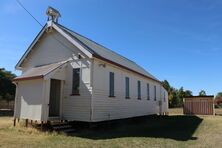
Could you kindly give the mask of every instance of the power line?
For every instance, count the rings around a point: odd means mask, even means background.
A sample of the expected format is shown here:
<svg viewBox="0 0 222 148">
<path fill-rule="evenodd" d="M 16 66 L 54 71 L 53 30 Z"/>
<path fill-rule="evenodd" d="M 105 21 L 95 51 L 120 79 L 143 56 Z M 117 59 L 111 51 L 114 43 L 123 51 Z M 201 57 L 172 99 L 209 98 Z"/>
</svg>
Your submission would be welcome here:
<svg viewBox="0 0 222 148">
<path fill-rule="evenodd" d="M 31 14 L 19 0 L 16 0 L 19 5 L 33 18 L 41 27 L 45 27 Z M 73 52 L 73 50 L 71 49 L 61 41 L 58 39 L 53 35 L 52 34 L 52 38 L 55 40 L 64 47 L 68 49 Z"/>
<path fill-rule="evenodd" d="M 17 3 L 30 15 L 42 28 L 44 26 L 30 13 L 19 0 L 16 0 Z"/>
</svg>

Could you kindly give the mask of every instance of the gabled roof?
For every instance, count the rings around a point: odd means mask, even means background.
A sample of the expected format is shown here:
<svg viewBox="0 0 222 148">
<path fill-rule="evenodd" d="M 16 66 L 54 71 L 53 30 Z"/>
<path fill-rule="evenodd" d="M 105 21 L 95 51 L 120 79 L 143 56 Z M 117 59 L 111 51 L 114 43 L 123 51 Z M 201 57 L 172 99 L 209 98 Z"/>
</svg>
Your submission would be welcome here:
<svg viewBox="0 0 222 148">
<path fill-rule="evenodd" d="M 18 62 L 15 67 L 16 69 L 20 69 L 21 67 L 20 66 L 29 53 L 37 42 L 42 35 L 46 29 L 47 28 L 47 24 L 45 24 L 42 28 L 41 30 L 32 42 L 28 48 L 22 56 Z"/>
<path fill-rule="evenodd" d="M 16 66 L 17 70 L 25 58 L 29 53 L 32 49 L 32 47 L 36 44 L 37 40 L 41 37 L 43 33 L 48 27 L 52 27 L 56 30 L 68 40 L 73 44 L 79 48 L 83 53 L 85 52 L 90 58 L 92 54 L 92 56 L 116 65 L 122 68 L 129 70 L 142 76 L 146 77 L 155 81 L 159 82 L 160 81 L 140 66 L 138 65 L 134 62 L 109 49 L 75 32 L 57 23 L 53 22 L 47 22 L 47 23 L 43 28 L 35 39 L 29 47 Z"/>
<path fill-rule="evenodd" d="M 55 24 L 59 27 L 75 39 L 76 39 L 84 46 L 88 48 L 93 54 L 101 57 L 108 60 L 119 64 L 132 70 L 142 74 L 145 76 L 149 77 L 152 79 L 157 80 L 155 77 L 145 70 L 140 66 L 134 62 L 128 59 L 113 51 L 99 44 L 92 40 L 77 33 L 59 24 Z"/>
<path fill-rule="evenodd" d="M 36 79 L 44 78 L 44 76 L 48 75 L 48 74 L 57 69 L 68 62 L 68 60 L 66 61 L 64 61 L 56 63 L 45 65 L 37 67 L 34 67 L 30 69 L 24 73 L 20 76 L 19 76 L 12 80 L 15 81 L 19 81 L 23 80 Z"/>
</svg>

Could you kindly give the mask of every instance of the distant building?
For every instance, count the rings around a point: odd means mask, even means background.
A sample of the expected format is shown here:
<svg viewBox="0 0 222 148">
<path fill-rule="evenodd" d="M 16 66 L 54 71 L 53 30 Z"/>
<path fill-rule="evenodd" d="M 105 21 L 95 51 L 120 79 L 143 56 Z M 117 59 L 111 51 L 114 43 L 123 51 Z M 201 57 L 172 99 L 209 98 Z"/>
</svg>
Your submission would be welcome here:
<svg viewBox="0 0 222 148">
<path fill-rule="evenodd" d="M 213 95 L 211 96 L 195 96 L 185 97 L 184 100 L 184 104 L 183 108 L 184 114 L 193 115 L 213 115 L 215 114 L 214 105 L 214 97 Z"/>
</svg>

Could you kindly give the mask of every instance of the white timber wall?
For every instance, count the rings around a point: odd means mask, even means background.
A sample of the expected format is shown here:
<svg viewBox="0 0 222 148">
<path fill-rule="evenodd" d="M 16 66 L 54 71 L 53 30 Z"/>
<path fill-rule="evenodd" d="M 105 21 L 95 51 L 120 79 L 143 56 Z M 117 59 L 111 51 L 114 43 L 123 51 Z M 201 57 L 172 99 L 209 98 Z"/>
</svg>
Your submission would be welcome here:
<svg viewBox="0 0 222 148">
<path fill-rule="evenodd" d="M 15 117 L 23 119 L 42 120 L 42 106 L 44 103 L 44 97 L 43 92 L 44 84 L 42 79 L 38 79 L 36 80 L 32 80 L 22 81 L 18 82 L 17 86 L 16 105 L 15 109 L 16 107 Z"/>
<path fill-rule="evenodd" d="M 61 95 L 60 102 L 60 116 L 62 116 L 62 101 L 64 89 L 64 83 L 66 75 L 66 67 L 62 67 L 64 68 L 59 68 L 56 70 L 55 70 L 45 77 L 46 78 L 48 78 L 43 81 L 44 85 L 43 85 L 44 87 L 43 92 L 44 96 L 44 100 L 42 108 L 42 119 L 43 121 L 47 121 L 48 119 L 49 107 L 48 103 L 49 105 L 50 99 L 50 87 L 51 79 L 54 79 L 61 80 L 61 93 L 60 97 Z"/>
<path fill-rule="evenodd" d="M 73 57 L 73 55 L 78 55 L 78 53 L 81 53 L 79 49 L 73 45 L 66 39 L 60 34 L 55 30 L 51 31 L 53 32 L 46 33 L 46 31 L 33 48 L 27 57 L 21 65 L 23 69 L 23 73 L 24 72 L 30 68 L 37 66 L 45 65 L 62 61 L 66 60 Z M 64 44 L 59 43 L 57 40 L 61 41 Z"/>
<path fill-rule="evenodd" d="M 33 48 L 31 52 L 22 64 L 22 72 L 26 71 L 33 67 L 49 64 L 66 60 L 72 57 L 73 61 L 68 64 L 66 68 L 60 70 L 55 74 L 51 75 L 51 78 L 59 79 L 60 80 L 64 80 L 62 86 L 63 90 L 61 91 L 62 95 L 61 102 L 61 117 L 66 120 L 90 121 L 90 108 L 91 96 L 90 71 L 90 67 L 91 63 L 90 63 L 89 59 L 86 59 L 84 54 L 76 47 L 70 43 L 70 42 L 57 32 L 58 31 L 53 30 L 52 32 L 48 33 L 44 33 L 43 35 L 37 43 Z M 45 83 L 44 92 L 44 102 L 41 102 L 43 107 L 42 110 L 42 120 L 48 120 L 48 108 L 50 89 L 50 80 L 46 80 L 41 84 Z M 81 75 L 80 82 L 80 96 L 71 96 L 72 90 L 72 80 L 73 68 L 80 68 L 80 77 Z M 30 84 L 30 91 L 27 91 L 27 94 L 35 90 L 33 88 Z M 55 38 L 59 40 L 64 44 L 62 45 L 57 41 L 53 38 Z M 78 54 L 82 55 L 82 59 L 78 60 Z M 17 91 L 22 94 L 27 90 L 24 87 L 24 92 Z M 30 106 L 30 110 L 35 108 Z M 18 111 L 19 112 L 23 109 L 19 108 Z M 27 109 L 23 108 L 24 112 Z"/>
<path fill-rule="evenodd" d="M 92 96 L 93 114 L 92 121 L 99 121 L 116 119 L 140 116 L 160 113 L 159 102 L 161 100 L 163 100 L 164 88 L 158 83 L 152 80 L 145 78 L 134 73 L 104 62 L 94 58 L 93 73 L 93 92 Z M 115 97 L 109 97 L 109 73 L 114 71 L 114 85 Z M 129 77 L 130 81 L 130 99 L 125 99 L 125 77 Z M 138 100 L 137 83 L 138 80 L 141 81 L 141 100 Z M 166 112 L 167 106 L 167 93 L 166 96 L 166 102 L 163 101 L 162 112 Z M 147 82 L 150 86 L 150 100 L 147 99 Z M 154 99 L 154 86 L 156 86 L 156 102 Z M 107 67 L 98 66 L 105 63 Z"/>
<path fill-rule="evenodd" d="M 91 98 L 92 90 L 90 80 L 90 65 L 91 65 L 89 61 L 85 59 L 80 59 L 82 60 L 76 60 L 72 62 L 67 66 L 66 71 L 66 78 L 64 86 L 64 92 L 63 97 L 64 95 L 62 102 L 63 102 L 62 109 L 63 109 L 62 114 L 63 118 L 67 120 L 85 121 L 89 122 L 90 120 Z M 80 68 L 80 95 L 72 95 L 72 90 L 73 68 Z"/>
<path fill-rule="evenodd" d="M 162 96 L 163 103 L 162 106 L 162 112 L 168 113 L 168 93 L 162 86 L 162 92 L 161 90 L 162 94 L 161 92 Z M 165 100 L 164 98 L 165 96 Z M 164 95 L 164 93 L 165 93 L 165 94 Z"/>
</svg>

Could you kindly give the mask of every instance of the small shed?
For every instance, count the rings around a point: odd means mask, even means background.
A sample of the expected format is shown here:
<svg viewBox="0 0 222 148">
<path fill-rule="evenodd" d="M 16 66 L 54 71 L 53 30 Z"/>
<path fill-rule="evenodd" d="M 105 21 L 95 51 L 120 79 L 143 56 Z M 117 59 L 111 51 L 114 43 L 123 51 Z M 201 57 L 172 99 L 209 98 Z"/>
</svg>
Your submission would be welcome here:
<svg viewBox="0 0 222 148">
<path fill-rule="evenodd" d="M 183 110 L 184 114 L 191 115 L 195 115 L 193 114 L 200 115 L 214 115 L 215 111 L 214 110 L 214 97 L 213 95 L 211 96 L 197 96 L 185 97 L 183 100 L 184 104 L 183 106 Z"/>
</svg>

